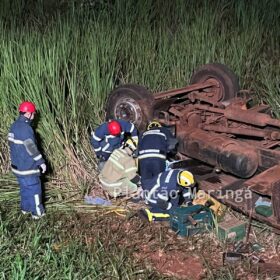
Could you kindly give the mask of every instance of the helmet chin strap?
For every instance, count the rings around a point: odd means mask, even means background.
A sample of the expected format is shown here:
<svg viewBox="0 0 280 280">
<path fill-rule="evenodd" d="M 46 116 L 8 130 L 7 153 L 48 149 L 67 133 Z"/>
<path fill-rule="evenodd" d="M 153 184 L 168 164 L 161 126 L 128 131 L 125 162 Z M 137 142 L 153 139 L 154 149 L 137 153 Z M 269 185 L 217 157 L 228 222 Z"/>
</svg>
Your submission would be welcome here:
<svg viewBox="0 0 280 280">
<path fill-rule="evenodd" d="M 26 118 L 31 122 L 33 120 L 31 119 L 34 113 L 30 113 L 30 116 Z"/>
</svg>

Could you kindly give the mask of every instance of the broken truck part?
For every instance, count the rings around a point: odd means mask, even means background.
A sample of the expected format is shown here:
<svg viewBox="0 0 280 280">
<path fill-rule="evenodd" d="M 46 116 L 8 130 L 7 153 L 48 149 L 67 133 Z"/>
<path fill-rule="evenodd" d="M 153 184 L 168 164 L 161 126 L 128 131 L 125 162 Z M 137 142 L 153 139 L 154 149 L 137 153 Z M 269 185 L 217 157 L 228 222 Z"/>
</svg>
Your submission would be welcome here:
<svg viewBox="0 0 280 280">
<path fill-rule="evenodd" d="M 190 85 L 185 87 L 152 94 L 149 90 L 142 86 L 130 84 L 120 86 L 112 91 L 107 102 L 107 118 L 120 118 L 132 121 L 141 130 L 145 129 L 148 121 L 157 118 L 163 124 L 174 127 L 177 138 L 179 142 L 178 151 L 181 158 L 190 158 L 198 160 L 201 168 L 212 166 L 212 170 L 223 170 L 219 173 L 212 172 L 202 176 L 197 175 L 197 179 L 201 188 L 215 198 L 237 210 L 249 215 L 252 210 L 252 217 L 280 229 L 280 120 L 273 118 L 269 106 L 262 104 L 255 104 L 254 96 L 245 91 L 240 90 L 237 76 L 225 65 L 215 63 L 203 65 L 194 72 L 190 81 Z M 273 216 L 265 217 L 255 212 L 254 205 L 261 195 L 272 200 Z"/>
</svg>

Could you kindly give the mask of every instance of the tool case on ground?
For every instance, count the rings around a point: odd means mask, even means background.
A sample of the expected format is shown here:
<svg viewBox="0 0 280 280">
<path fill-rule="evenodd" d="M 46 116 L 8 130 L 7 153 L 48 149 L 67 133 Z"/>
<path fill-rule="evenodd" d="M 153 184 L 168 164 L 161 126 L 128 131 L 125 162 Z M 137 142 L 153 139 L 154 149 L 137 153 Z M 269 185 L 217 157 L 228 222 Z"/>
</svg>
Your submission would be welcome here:
<svg viewBox="0 0 280 280">
<path fill-rule="evenodd" d="M 192 205 L 194 206 L 182 207 L 178 208 L 174 210 L 170 213 L 170 226 L 175 232 L 181 236 L 190 236 L 204 232 L 213 229 L 213 215 L 210 209 L 201 205 Z"/>
</svg>

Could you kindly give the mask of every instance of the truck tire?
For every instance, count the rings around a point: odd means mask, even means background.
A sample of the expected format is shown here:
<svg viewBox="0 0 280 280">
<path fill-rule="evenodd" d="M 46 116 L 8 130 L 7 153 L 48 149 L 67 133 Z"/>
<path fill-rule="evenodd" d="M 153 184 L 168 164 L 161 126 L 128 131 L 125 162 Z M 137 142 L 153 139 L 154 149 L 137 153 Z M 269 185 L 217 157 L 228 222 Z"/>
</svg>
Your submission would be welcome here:
<svg viewBox="0 0 280 280">
<path fill-rule="evenodd" d="M 232 71 L 225 65 L 218 63 L 211 64 L 207 64 L 203 65 L 196 70 L 194 72 L 191 78 L 190 83 L 192 84 L 204 82 L 210 79 L 216 80 L 219 85 L 216 89 L 216 93 L 213 97 L 213 101 L 227 101 L 235 97 L 236 97 L 237 93 L 240 89 L 240 87 L 237 75 Z"/>
<path fill-rule="evenodd" d="M 144 87 L 139 85 L 133 84 L 125 84 L 127 85 L 122 85 L 113 90 L 109 95 L 107 102 L 106 109 L 107 114 L 106 115 L 106 120 L 113 119 L 122 119 L 133 122 L 135 124 L 139 131 L 145 130 L 148 122 L 153 119 L 153 108 L 154 98 L 150 91 Z"/>
</svg>

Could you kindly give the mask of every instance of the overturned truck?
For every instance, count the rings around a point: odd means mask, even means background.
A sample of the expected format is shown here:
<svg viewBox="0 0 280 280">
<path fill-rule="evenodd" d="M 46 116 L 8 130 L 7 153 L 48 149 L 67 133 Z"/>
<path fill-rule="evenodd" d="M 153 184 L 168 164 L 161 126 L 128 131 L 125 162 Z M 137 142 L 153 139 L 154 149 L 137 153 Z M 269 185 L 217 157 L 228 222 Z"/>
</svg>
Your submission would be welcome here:
<svg viewBox="0 0 280 280">
<path fill-rule="evenodd" d="M 120 86 L 112 91 L 108 98 L 107 105 L 108 118 L 121 118 L 134 122 L 140 130 L 144 129 L 148 121 L 154 118 L 159 119 L 162 124 L 175 128 L 175 133 L 179 143 L 177 156 L 182 159 L 188 159 L 181 163 L 196 175 L 200 188 L 227 205 L 252 217 L 268 224 L 280 230 L 280 121 L 272 117 L 269 106 L 256 104 L 254 97 L 246 91 L 240 90 L 237 76 L 227 67 L 221 63 L 205 64 L 194 72 L 190 81 L 190 85 L 185 87 L 152 94 L 144 86 L 129 84 Z M 272 202 L 273 213 L 269 216 L 264 216 L 255 211 L 255 203 L 260 197 Z"/>
</svg>

